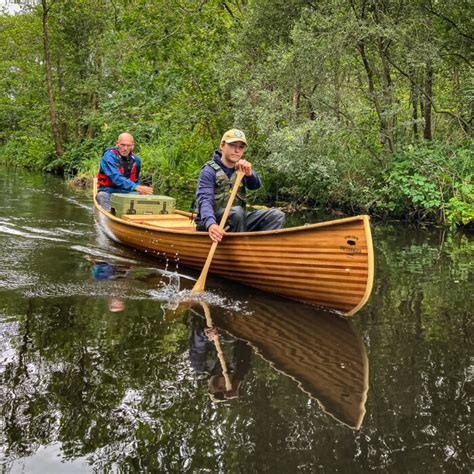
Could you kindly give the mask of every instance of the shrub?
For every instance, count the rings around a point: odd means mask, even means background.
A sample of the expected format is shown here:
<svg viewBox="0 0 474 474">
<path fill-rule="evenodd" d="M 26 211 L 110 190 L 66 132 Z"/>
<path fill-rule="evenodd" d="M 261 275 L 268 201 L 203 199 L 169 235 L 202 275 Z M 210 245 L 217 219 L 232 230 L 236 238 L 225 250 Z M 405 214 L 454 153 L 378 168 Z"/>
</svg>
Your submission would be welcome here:
<svg viewBox="0 0 474 474">
<path fill-rule="evenodd" d="M 473 156 L 471 144 L 467 143 L 464 147 L 453 147 L 449 145 L 433 144 L 425 144 L 417 146 L 409 146 L 393 154 L 390 158 L 383 182 L 380 187 L 380 197 L 377 201 L 377 209 L 385 214 L 403 218 L 420 220 L 433 219 L 444 224 L 447 218 L 451 222 L 463 223 L 468 217 L 468 213 L 464 210 L 471 188 L 469 184 L 473 170 Z M 466 183 L 463 188 L 459 183 Z"/>
<path fill-rule="evenodd" d="M 468 225 L 474 222 L 474 186 L 469 183 L 464 183 L 456 185 L 455 189 L 455 196 L 449 199 L 449 201 L 446 206 L 446 212 L 447 218 L 451 226 L 462 225 Z"/>
<path fill-rule="evenodd" d="M 54 155 L 54 146 L 50 140 L 42 137 L 36 137 L 22 136 L 9 141 L 1 147 L 1 157 L 3 164 L 12 164 L 33 170 L 44 170 L 53 159 Z"/>
</svg>

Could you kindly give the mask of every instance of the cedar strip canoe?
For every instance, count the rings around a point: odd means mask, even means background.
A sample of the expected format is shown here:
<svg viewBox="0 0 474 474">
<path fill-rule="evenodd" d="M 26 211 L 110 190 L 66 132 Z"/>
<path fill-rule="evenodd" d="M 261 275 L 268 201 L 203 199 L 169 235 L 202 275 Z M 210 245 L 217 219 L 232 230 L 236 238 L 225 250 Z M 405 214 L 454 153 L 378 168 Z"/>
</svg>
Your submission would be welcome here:
<svg viewBox="0 0 474 474">
<path fill-rule="evenodd" d="M 350 317 L 366 304 L 372 290 L 374 270 L 374 261 L 369 216 L 363 215 L 338 220 L 270 231 L 230 233 L 219 243 L 210 268 L 211 273 L 272 293 L 328 309 Z M 190 213 L 177 210 L 175 214 L 161 215 L 138 215 L 117 217 L 106 211 L 96 202 L 94 190 L 94 202 L 98 220 L 107 235 L 113 240 L 164 260 L 172 260 L 199 270 L 203 267 L 212 243 L 207 233 L 196 231 Z"/>
<path fill-rule="evenodd" d="M 227 313 L 218 312 L 212 316 L 214 324 L 232 335 L 249 343 L 263 359 L 270 363 L 273 368 L 297 382 L 300 389 L 317 401 L 324 412 L 353 429 L 359 429 L 366 413 L 365 406 L 368 389 L 368 359 L 362 339 L 353 326 L 352 322 L 345 318 L 335 318 L 326 312 L 312 307 L 273 296 L 253 295 L 244 309 L 251 314 Z"/>
</svg>

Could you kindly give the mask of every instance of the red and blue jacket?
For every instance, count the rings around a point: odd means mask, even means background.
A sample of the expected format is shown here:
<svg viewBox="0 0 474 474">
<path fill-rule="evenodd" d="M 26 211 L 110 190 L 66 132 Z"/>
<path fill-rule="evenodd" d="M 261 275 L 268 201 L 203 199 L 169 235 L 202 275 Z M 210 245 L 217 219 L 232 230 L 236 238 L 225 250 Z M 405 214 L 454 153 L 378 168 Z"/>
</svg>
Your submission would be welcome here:
<svg viewBox="0 0 474 474">
<path fill-rule="evenodd" d="M 115 146 L 106 150 L 100 161 L 99 170 L 97 177 L 98 187 L 98 191 L 105 191 L 111 193 L 126 193 L 133 192 L 140 183 L 139 179 L 141 166 L 140 158 L 132 153 L 127 157 L 122 157 Z"/>
</svg>

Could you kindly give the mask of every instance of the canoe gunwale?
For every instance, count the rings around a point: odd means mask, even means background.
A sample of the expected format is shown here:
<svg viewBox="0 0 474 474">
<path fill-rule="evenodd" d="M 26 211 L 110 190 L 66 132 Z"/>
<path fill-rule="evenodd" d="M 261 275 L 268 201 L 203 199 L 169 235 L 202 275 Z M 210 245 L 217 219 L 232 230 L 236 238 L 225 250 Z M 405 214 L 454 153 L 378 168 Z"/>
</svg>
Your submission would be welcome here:
<svg viewBox="0 0 474 474">
<path fill-rule="evenodd" d="M 305 231 L 321 227 L 328 227 L 334 225 L 340 225 L 344 223 L 350 223 L 368 219 L 368 216 L 355 216 L 332 221 L 310 224 L 288 228 L 264 231 L 229 233 L 226 234 L 226 239 L 239 238 L 246 237 L 257 238 L 260 236 L 291 234 L 297 232 Z M 143 223 L 137 223 L 119 218 L 104 209 L 97 203 L 96 206 L 100 212 L 107 216 L 111 220 L 127 226 L 150 230 L 154 232 L 178 234 L 208 236 L 208 233 L 203 231 L 189 230 L 176 230 L 169 228 L 156 226 Z M 181 212 L 175 211 L 181 215 Z"/>
</svg>

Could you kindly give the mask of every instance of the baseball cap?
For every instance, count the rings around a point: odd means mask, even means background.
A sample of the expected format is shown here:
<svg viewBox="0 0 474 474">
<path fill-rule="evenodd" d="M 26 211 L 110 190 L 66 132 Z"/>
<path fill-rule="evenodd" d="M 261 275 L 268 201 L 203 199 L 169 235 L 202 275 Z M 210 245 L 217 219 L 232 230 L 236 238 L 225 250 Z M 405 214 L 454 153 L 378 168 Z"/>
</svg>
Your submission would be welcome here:
<svg viewBox="0 0 474 474">
<path fill-rule="evenodd" d="M 236 129 L 232 129 L 227 131 L 226 131 L 223 136 L 221 142 L 231 143 L 235 142 L 240 141 L 246 144 L 247 144 L 246 138 L 244 133 L 240 130 Z"/>
</svg>

